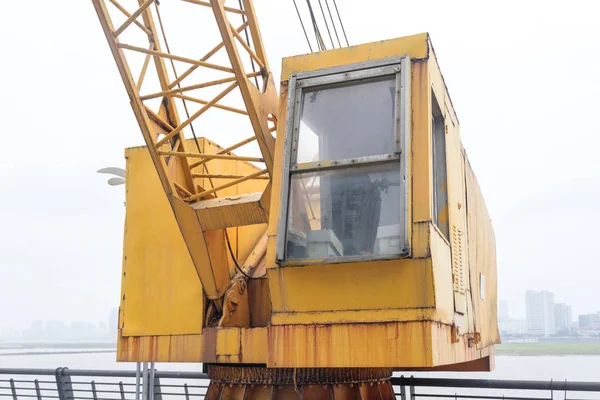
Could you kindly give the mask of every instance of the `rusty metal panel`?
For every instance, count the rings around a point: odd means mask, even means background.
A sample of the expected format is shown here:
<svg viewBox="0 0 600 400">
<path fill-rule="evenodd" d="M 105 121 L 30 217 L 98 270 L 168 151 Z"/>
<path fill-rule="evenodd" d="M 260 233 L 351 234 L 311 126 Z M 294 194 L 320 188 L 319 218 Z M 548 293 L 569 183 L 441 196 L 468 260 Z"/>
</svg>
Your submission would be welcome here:
<svg viewBox="0 0 600 400">
<path fill-rule="evenodd" d="M 121 362 L 134 362 L 141 361 L 154 362 L 191 362 L 214 363 L 225 360 L 232 361 L 236 360 L 254 364 L 266 364 L 266 348 L 267 332 L 266 328 L 258 328 L 240 329 L 236 328 L 222 329 L 213 327 L 204 329 L 202 334 L 186 335 L 170 335 L 126 337 L 120 336 L 117 345 L 117 360 Z"/>
<path fill-rule="evenodd" d="M 404 367 L 433 366 L 431 339 L 431 323 L 426 321 L 415 321 L 400 323 L 312 325 L 282 326 L 272 326 L 268 328 L 268 338 L 270 345 L 267 356 L 268 361 L 267 365 L 271 367 L 390 367 Z"/>
</svg>

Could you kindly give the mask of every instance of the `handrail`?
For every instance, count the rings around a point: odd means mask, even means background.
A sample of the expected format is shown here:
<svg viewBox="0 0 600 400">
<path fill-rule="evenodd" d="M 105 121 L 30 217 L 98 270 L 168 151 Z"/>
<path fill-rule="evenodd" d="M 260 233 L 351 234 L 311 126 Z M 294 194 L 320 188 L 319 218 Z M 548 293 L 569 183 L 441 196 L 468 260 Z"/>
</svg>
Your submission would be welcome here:
<svg viewBox="0 0 600 400">
<path fill-rule="evenodd" d="M 209 382 L 208 374 L 192 371 L 158 371 L 151 367 L 149 372 L 144 366 L 142 389 L 137 372 L 129 370 L 79 369 L 60 368 L 54 369 L 26 368 L 0 368 L 0 400 L 7 399 L 16 400 L 30 398 L 41 400 L 49 398 L 63 400 L 87 399 L 92 400 L 161 400 L 169 396 L 190 400 L 194 398 L 204 398 Z M 482 379 L 426 378 L 410 376 L 391 377 L 391 382 L 401 400 L 417 400 L 421 398 L 459 399 L 528 400 L 552 400 L 554 391 L 567 393 L 568 392 L 600 392 L 600 382 L 555 381 Z M 425 393 L 422 388 L 439 388 L 452 389 L 445 392 Z M 525 391 L 549 391 L 550 397 L 539 397 Z M 512 392 L 513 396 L 494 392 L 484 392 L 493 389 L 503 389 Z M 54 379 L 36 379 L 44 376 L 53 376 Z M 454 389 L 467 389 L 459 393 Z M 72 380 L 73 376 L 81 378 Z"/>
<path fill-rule="evenodd" d="M 600 391 L 600 382 L 564 381 L 508 380 L 478 379 L 429 378 L 408 377 L 403 376 L 391 378 L 392 385 L 408 385 L 424 387 L 440 387 L 463 388 L 502 389 L 532 390 L 575 391 Z"/>
</svg>

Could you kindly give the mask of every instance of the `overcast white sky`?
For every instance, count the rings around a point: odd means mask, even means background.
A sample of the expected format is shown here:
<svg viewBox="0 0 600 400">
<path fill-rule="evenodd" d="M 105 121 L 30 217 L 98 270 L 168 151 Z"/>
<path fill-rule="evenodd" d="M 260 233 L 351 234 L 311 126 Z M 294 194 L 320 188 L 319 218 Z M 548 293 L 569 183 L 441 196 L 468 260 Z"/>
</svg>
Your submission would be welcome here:
<svg viewBox="0 0 600 400">
<path fill-rule="evenodd" d="M 337 0 L 351 45 L 429 31 L 461 123 L 462 138 L 484 193 L 496 229 L 500 298 L 508 300 L 511 315 L 524 316 L 524 291 L 531 288 L 555 291 L 555 301 L 571 303 L 575 314 L 600 311 L 598 244 L 600 181 L 600 126 L 597 122 L 600 104 L 600 9 L 595 1 L 372 1 Z M 1 84 L 0 111 L 5 148 L 0 159 L 0 327 L 26 328 L 32 320 L 106 320 L 111 308 L 118 306 L 124 214 L 122 187 L 109 187 L 95 171 L 103 166 L 124 166 L 123 148 L 143 143 L 120 79 L 90 1 L 6 1 L 0 14 Z M 291 0 L 254 0 L 264 40 L 277 81 L 281 57 L 308 52 Z M 219 134 L 205 134 L 220 144 Z M 194 45 L 201 37 L 188 37 Z"/>
</svg>

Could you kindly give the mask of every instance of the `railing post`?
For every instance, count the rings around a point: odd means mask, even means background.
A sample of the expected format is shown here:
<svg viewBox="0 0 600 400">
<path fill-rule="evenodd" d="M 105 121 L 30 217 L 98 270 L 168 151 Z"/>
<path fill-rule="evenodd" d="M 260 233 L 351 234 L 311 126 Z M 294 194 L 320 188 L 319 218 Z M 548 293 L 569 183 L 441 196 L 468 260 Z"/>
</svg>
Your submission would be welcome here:
<svg viewBox="0 0 600 400">
<path fill-rule="evenodd" d="M 403 376 L 401 376 L 400 387 L 400 394 L 401 400 L 406 400 L 406 396 L 405 381 Z"/>
<path fill-rule="evenodd" d="M 136 380 L 135 391 L 136 389 L 135 396 L 135 400 L 140 400 L 140 380 L 141 366 L 140 362 L 137 362 L 136 365 Z"/>
<path fill-rule="evenodd" d="M 415 376 L 411 376 L 410 381 L 410 398 L 411 400 L 415 400 L 415 389 L 413 381 L 414 377 Z"/>
<path fill-rule="evenodd" d="M 154 382 L 155 375 L 154 362 L 150 362 L 149 377 L 149 382 L 148 386 L 149 390 L 149 394 L 148 399 L 150 400 L 154 400 L 155 390 L 155 380 Z"/>
<path fill-rule="evenodd" d="M 184 383 L 184 387 L 185 399 L 188 400 L 189 400 L 189 394 L 188 387 L 187 383 Z"/>
<path fill-rule="evenodd" d="M 125 395 L 123 382 L 121 380 L 119 383 L 119 388 L 120 392 L 121 400 L 125 400 Z"/>
<path fill-rule="evenodd" d="M 142 366 L 142 400 L 148 400 L 148 374 L 147 363 L 143 361 Z"/>
<path fill-rule="evenodd" d="M 95 381 L 93 380 L 91 381 L 92 395 L 94 400 L 98 400 L 97 394 Z"/>
<path fill-rule="evenodd" d="M 38 400 L 42 400 L 42 397 L 40 388 L 38 379 L 35 379 L 34 382 L 35 389 L 37 398 Z"/>
<path fill-rule="evenodd" d="M 153 383 L 154 388 L 153 393 L 153 400 L 162 400 L 162 394 L 160 382 L 160 378 L 156 375 L 154 368 L 153 368 L 153 378 L 154 376 Z M 154 363 L 153 362 L 153 367 L 154 367 Z"/>
<path fill-rule="evenodd" d="M 69 368 L 63 367 L 65 368 L 60 367 L 55 370 L 55 376 L 57 385 L 59 400 L 72 400 L 74 399 L 72 383 L 71 382 L 70 376 L 65 374 L 65 371 Z"/>
<path fill-rule="evenodd" d="M 10 387 L 13 399 L 13 400 L 17 400 L 17 398 L 16 387 L 13 379 L 12 378 L 8 381 L 10 382 Z"/>
</svg>

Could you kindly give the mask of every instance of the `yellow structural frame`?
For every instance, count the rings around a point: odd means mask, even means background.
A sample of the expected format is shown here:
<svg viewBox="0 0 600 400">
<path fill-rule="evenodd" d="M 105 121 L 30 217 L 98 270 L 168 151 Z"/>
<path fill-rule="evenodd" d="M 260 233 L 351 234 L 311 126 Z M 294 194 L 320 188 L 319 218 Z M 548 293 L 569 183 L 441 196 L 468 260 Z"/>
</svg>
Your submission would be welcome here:
<svg viewBox="0 0 600 400">
<path fill-rule="evenodd" d="M 266 274 L 259 283 L 263 297 L 268 294 L 269 317 L 267 326 L 231 328 L 202 328 L 202 287 L 198 279 L 192 280 L 183 269 L 194 271 L 192 262 L 180 243 L 171 247 L 173 262 L 168 266 L 179 271 L 177 282 L 166 282 L 163 276 L 147 275 L 143 278 L 171 302 L 157 308 L 164 314 L 150 323 L 152 310 L 128 311 L 127 301 L 143 303 L 155 294 L 138 284 L 123 283 L 118 359 L 122 361 L 160 361 L 264 364 L 270 367 L 389 367 L 403 369 L 436 369 L 489 370 L 493 365 L 493 344 L 498 342 L 496 311 L 495 245 L 489 216 L 459 138 L 459 125 L 427 33 L 412 36 L 283 59 L 279 108 L 271 193 L 280 193 L 282 164 L 289 78 L 292 73 L 407 55 L 411 58 L 411 135 L 409 169 L 409 209 L 411 256 L 405 259 L 354 263 L 283 267 L 276 264 L 275 251 L 280 199 L 271 194 L 267 233 Z M 445 119 L 448 178 L 448 214 L 455 235 L 446 239 L 432 222 L 431 95 L 436 97 Z M 147 270 L 166 268 L 166 259 L 148 258 L 141 263 L 126 236 L 124 270 L 128 276 Z M 127 179 L 130 184 L 158 192 L 161 186 L 157 176 L 148 173 L 130 174 Z M 175 222 L 166 215 L 157 220 L 165 234 L 177 235 Z M 155 235 L 137 243 L 159 251 L 164 244 Z M 133 225 L 130 215 L 135 212 L 128 203 L 127 236 Z M 165 203 L 156 205 L 155 213 L 171 212 Z M 480 273 L 486 276 L 484 289 L 478 287 Z M 138 330 L 132 330 L 132 321 L 141 317 Z M 253 231 L 251 243 L 255 243 L 260 231 Z M 466 215 L 467 205 L 475 211 Z M 223 151 L 215 146 L 210 152 Z"/>
</svg>

